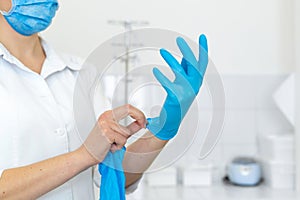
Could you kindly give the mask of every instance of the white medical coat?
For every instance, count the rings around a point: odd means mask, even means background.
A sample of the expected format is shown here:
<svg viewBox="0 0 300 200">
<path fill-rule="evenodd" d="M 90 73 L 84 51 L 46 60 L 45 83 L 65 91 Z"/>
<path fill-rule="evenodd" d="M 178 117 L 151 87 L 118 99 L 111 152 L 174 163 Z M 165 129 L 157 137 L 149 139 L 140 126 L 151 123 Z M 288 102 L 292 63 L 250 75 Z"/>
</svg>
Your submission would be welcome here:
<svg viewBox="0 0 300 200">
<path fill-rule="evenodd" d="M 4 169 L 19 167 L 30 164 L 72 151 L 78 148 L 82 143 L 75 130 L 75 126 L 73 112 L 73 95 L 76 78 L 81 66 L 77 59 L 68 56 L 62 57 L 57 54 L 45 41 L 41 40 L 46 55 L 46 59 L 43 65 L 41 74 L 37 74 L 26 67 L 18 60 L 8 52 L 8 50 L 0 43 L 0 150 L 1 154 L 0 159 L 0 177 Z M 69 200 L 90 200 L 94 199 L 93 174 L 91 167 L 56 189 L 40 198 L 40 199 Z M 134 190 L 136 185 L 129 189 Z"/>
</svg>

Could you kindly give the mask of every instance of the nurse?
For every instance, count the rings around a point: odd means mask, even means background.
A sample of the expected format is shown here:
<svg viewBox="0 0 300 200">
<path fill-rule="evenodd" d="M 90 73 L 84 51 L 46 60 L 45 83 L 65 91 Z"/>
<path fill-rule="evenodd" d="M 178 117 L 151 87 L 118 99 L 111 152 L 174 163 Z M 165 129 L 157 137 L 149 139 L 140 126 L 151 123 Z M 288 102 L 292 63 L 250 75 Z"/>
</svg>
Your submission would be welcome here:
<svg viewBox="0 0 300 200">
<path fill-rule="evenodd" d="M 126 179 L 125 186 L 128 192 L 133 191 L 136 187 L 144 171 L 149 167 L 161 150 L 176 134 L 182 120 L 200 89 L 208 61 L 207 56 L 207 46 L 205 36 L 200 36 L 199 60 L 197 60 L 183 39 L 179 38 L 177 43 L 184 57 L 181 63 L 177 62 L 174 57 L 165 50 L 161 50 L 161 54 L 173 71 L 176 77 L 175 81 L 171 82 L 156 67 L 153 72 L 168 94 L 160 114 L 157 118 L 147 119 L 141 111 L 130 105 L 126 105 L 103 112 L 83 145 L 76 133 L 72 107 L 74 87 L 80 66 L 76 59 L 59 55 L 37 34 L 49 26 L 58 8 L 58 0 L 0 0 L 0 7 L 0 149 L 0 199 L 82 199 L 90 200 L 94 199 L 93 182 L 93 167 L 103 161 L 108 153 L 120 150 L 126 143 L 129 137 L 143 128 L 149 129 L 143 138 L 128 146 L 127 150 L 131 152 L 144 153 L 138 160 L 126 153 L 123 162 L 123 167 L 139 173 L 125 173 Z M 123 127 L 117 122 L 127 116 L 133 117 L 134 122 L 127 127 Z"/>
</svg>

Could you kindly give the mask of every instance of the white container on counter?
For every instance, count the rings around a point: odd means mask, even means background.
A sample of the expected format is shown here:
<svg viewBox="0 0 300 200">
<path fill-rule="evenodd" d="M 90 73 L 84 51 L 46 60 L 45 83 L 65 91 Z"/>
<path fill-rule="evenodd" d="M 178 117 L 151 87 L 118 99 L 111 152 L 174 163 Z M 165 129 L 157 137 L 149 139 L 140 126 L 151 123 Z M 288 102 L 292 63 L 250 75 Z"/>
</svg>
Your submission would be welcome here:
<svg viewBox="0 0 300 200">
<path fill-rule="evenodd" d="M 170 167 L 160 171 L 154 172 L 146 175 L 147 184 L 150 186 L 156 187 L 166 186 L 164 187 L 172 186 L 176 186 L 177 184 L 177 169 L 174 167 Z"/>
<path fill-rule="evenodd" d="M 264 180 L 266 185 L 276 189 L 293 189 L 295 186 L 295 164 L 293 163 L 283 163 L 271 161 L 264 161 L 263 164 L 263 174 Z"/>
<path fill-rule="evenodd" d="M 186 168 L 182 170 L 182 177 L 183 185 L 186 186 L 192 186 L 190 187 L 199 186 L 210 186 L 212 185 L 213 169 L 212 165 L 208 164 L 206 165 L 196 165 L 189 167 Z"/>
<path fill-rule="evenodd" d="M 282 135 L 272 135 L 262 136 L 259 140 L 259 157 L 263 160 L 270 160 L 278 162 L 290 163 L 294 162 L 294 150 L 295 152 L 294 143 L 294 134 L 286 134 Z"/>
</svg>

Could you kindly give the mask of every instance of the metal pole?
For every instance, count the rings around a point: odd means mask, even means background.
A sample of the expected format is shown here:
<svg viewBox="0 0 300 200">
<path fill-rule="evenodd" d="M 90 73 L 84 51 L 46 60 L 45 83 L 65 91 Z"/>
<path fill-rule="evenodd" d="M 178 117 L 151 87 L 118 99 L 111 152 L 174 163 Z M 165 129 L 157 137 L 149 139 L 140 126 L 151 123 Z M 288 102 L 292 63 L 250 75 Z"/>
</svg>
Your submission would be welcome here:
<svg viewBox="0 0 300 200">
<path fill-rule="evenodd" d="M 108 24 L 120 26 L 123 26 L 126 32 L 124 38 L 124 43 L 118 45 L 123 45 L 125 48 L 125 60 L 124 58 L 125 65 L 124 90 L 124 102 L 125 104 L 129 103 L 129 80 L 128 76 L 131 58 L 129 54 L 130 48 L 135 45 L 137 45 L 131 42 L 132 28 L 134 26 L 145 26 L 149 24 L 147 21 L 137 21 L 119 20 L 110 20 L 109 19 Z M 127 125 L 128 123 L 127 117 L 124 121 L 124 124 Z"/>
</svg>

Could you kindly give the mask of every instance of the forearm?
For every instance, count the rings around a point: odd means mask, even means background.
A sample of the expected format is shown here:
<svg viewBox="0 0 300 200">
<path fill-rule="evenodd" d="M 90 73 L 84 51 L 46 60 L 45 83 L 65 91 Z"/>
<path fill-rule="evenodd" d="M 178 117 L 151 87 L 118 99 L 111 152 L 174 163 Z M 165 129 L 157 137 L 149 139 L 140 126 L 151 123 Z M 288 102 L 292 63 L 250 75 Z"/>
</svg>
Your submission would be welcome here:
<svg viewBox="0 0 300 200">
<path fill-rule="evenodd" d="M 161 140 L 155 137 L 151 132 L 147 132 L 145 135 L 129 146 L 128 146 L 123 163 L 126 179 L 126 186 L 129 186 L 134 183 L 139 179 L 140 179 L 143 173 L 148 169 L 155 159 L 159 154 L 168 141 L 164 140 Z"/>
<path fill-rule="evenodd" d="M 0 199 L 35 199 L 45 194 L 59 186 L 86 169 L 90 167 L 94 163 L 93 159 L 84 148 L 79 148 L 78 150 L 43 161 L 30 165 L 22 167 L 12 169 L 8 169 L 4 171 L 1 177 L 0 182 Z"/>
</svg>

